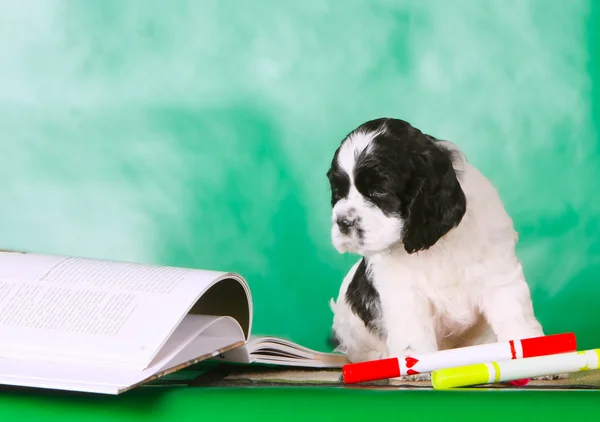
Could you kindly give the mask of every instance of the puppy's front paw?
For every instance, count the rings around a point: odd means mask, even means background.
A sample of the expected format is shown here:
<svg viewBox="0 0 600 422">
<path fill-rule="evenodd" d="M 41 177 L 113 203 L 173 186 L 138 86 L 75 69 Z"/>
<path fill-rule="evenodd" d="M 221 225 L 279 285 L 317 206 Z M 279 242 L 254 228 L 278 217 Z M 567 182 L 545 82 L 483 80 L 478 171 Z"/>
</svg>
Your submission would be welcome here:
<svg viewBox="0 0 600 422">
<path fill-rule="evenodd" d="M 348 359 L 351 363 L 357 363 L 361 362 L 378 360 L 386 358 L 387 354 L 383 350 L 361 349 L 352 348 L 348 350 L 346 354 Z"/>
</svg>

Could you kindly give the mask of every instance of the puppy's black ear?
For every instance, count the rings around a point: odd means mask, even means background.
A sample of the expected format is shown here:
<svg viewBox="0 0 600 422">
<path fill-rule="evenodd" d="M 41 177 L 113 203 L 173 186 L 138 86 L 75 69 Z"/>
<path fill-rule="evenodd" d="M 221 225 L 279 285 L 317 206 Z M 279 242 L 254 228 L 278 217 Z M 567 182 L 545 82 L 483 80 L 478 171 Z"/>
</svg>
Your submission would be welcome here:
<svg viewBox="0 0 600 422">
<path fill-rule="evenodd" d="M 466 198 L 457 178 L 455 171 L 452 165 L 451 152 L 432 144 L 429 149 L 419 154 L 415 155 L 413 165 L 416 173 L 409 183 L 411 193 L 409 197 L 408 216 L 403 232 L 403 242 L 405 250 L 409 253 L 413 253 L 430 248 L 444 235 L 459 224 L 466 211 Z"/>
</svg>

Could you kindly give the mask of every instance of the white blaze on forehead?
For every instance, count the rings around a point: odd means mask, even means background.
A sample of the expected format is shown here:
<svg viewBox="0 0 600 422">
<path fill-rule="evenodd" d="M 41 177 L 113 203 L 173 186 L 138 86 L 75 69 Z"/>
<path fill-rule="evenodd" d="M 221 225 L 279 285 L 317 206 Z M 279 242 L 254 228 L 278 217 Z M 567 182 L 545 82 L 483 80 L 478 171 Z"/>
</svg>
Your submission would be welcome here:
<svg viewBox="0 0 600 422">
<path fill-rule="evenodd" d="M 340 168 L 346 172 L 352 181 L 354 168 L 356 161 L 356 159 L 363 151 L 370 152 L 373 140 L 384 132 L 386 128 L 382 128 L 373 132 L 358 131 L 349 135 L 343 143 L 339 151 L 337 159 Z"/>
</svg>

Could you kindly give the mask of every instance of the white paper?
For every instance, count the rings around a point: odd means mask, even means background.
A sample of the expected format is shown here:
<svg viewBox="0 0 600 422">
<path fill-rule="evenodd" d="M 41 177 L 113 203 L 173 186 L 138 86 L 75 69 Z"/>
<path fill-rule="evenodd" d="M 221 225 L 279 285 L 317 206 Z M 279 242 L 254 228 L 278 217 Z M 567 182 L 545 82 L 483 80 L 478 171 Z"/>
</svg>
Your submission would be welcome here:
<svg viewBox="0 0 600 422">
<path fill-rule="evenodd" d="M 58 256 L 1 252 L 0 260 L 0 356 L 9 357 L 28 355 L 126 363 L 137 369 L 145 369 L 172 331 L 201 294 L 224 273 L 216 272 Z"/>
<path fill-rule="evenodd" d="M 0 384 L 113 394 L 143 381 L 161 371 L 229 346 L 244 339 L 243 332 L 233 318 L 192 315 L 188 315 L 173 334 L 151 367 L 141 371 L 122 366 L 100 362 L 92 363 L 74 363 L 67 360 L 50 361 L 40 359 L 0 358 Z"/>
</svg>

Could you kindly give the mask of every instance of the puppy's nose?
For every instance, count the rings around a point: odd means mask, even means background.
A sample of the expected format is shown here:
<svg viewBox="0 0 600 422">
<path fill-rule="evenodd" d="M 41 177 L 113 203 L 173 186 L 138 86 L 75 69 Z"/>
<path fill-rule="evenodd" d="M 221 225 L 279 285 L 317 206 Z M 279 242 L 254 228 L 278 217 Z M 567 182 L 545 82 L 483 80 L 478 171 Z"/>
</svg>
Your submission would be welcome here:
<svg viewBox="0 0 600 422">
<path fill-rule="evenodd" d="M 340 230 L 343 234 L 348 234 L 350 230 L 354 224 L 354 221 L 348 219 L 343 217 L 338 217 L 337 222 L 337 224 Z"/>
</svg>

